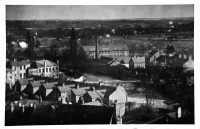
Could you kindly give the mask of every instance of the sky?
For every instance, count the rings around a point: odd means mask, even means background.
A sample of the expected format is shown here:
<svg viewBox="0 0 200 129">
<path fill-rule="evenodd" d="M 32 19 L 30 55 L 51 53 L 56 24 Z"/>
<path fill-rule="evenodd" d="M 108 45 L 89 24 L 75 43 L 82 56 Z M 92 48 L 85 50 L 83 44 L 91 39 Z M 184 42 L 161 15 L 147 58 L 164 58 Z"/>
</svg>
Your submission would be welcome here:
<svg viewBox="0 0 200 129">
<path fill-rule="evenodd" d="M 69 19 L 73 20 L 80 19 L 124 19 L 145 18 L 163 18 L 184 17 L 194 17 L 194 5 L 6 5 L 6 20 L 33 20 L 31 19 L 38 20 L 59 19 Z"/>
</svg>

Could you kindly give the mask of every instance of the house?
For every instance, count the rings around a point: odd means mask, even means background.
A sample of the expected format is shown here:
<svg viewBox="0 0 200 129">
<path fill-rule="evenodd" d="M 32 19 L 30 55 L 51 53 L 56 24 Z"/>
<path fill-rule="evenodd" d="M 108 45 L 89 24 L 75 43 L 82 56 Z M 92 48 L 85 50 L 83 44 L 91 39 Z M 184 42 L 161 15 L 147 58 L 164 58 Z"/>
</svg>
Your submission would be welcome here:
<svg viewBox="0 0 200 129">
<path fill-rule="evenodd" d="M 96 47 L 98 48 L 98 57 L 100 58 L 101 56 L 110 57 L 126 56 L 130 55 L 129 54 L 129 50 L 127 46 L 128 45 L 102 45 L 104 46 L 100 46 Z M 95 55 L 96 51 L 95 46 L 82 46 L 80 49 L 80 53 L 82 53 L 86 58 L 87 59 L 94 59 L 95 57 Z"/>
<path fill-rule="evenodd" d="M 30 76 L 33 75 L 48 77 L 59 77 L 59 63 L 57 60 L 57 64 L 48 60 L 38 60 L 40 61 L 36 61 L 32 63 L 31 63 L 30 67 L 28 71 Z"/>
<path fill-rule="evenodd" d="M 130 69 L 139 68 L 145 68 L 146 64 L 145 56 L 132 56 L 129 61 L 129 67 Z"/>
<path fill-rule="evenodd" d="M 13 60 L 15 61 L 11 61 L 9 64 L 8 68 L 11 68 L 13 76 L 12 74 L 12 82 L 15 82 L 16 80 L 26 78 L 28 73 L 27 70 L 30 66 L 30 64 L 29 60 L 23 60 L 19 61 L 15 59 Z"/>
<path fill-rule="evenodd" d="M 86 91 L 84 88 L 80 88 L 79 85 L 76 85 L 76 88 L 71 89 L 71 103 L 74 104 L 79 103 L 77 102 L 82 103 L 83 103 L 83 99 L 82 101 L 83 97 L 82 99 L 83 95 L 87 92 Z"/>
<path fill-rule="evenodd" d="M 152 63 L 156 63 L 156 57 L 157 59 L 160 55 L 160 54 L 159 50 L 153 50 L 149 53 L 148 58 L 149 58 L 148 62 Z"/>
<path fill-rule="evenodd" d="M 95 91 L 95 87 L 92 87 L 92 91 L 88 91 L 83 95 L 84 101 L 84 103 L 93 102 L 94 101 L 98 101 L 102 103 L 103 102 L 103 98 L 104 96 L 100 91 L 96 90 Z"/>
<path fill-rule="evenodd" d="M 99 73 L 108 74 L 110 70 L 110 68 L 119 64 L 120 64 L 120 62 L 110 57 L 101 57 L 101 58 L 94 62 L 93 65 L 93 69 L 95 69 L 95 71 Z"/>
<path fill-rule="evenodd" d="M 126 103 L 127 101 L 127 94 L 125 90 L 122 85 L 117 84 L 116 87 L 110 87 L 110 88 L 106 90 L 106 92 L 104 96 L 104 103 L 110 106 L 113 106 L 114 103 Z"/>
<path fill-rule="evenodd" d="M 59 91 L 56 87 L 56 84 L 57 86 L 58 82 L 49 82 L 45 81 L 47 82 L 43 83 L 42 84 L 39 88 L 39 95 L 43 98 L 41 99 L 48 100 L 58 100 L 59 95 L 60 97 L 60 92 Z"/>
<path fill-rule="evenodd" d="M 63 101 L 64 99 L 66 102 L 70 102 L 71 100 L 71 89 L 76 86 L 75 85 L 74 83 L 69 84 L 65 84 L 63 83 L 62 85 L 58 85 L 57 87 L 60 92 L 60 95 Z"/>
<path fill-rule="evenodd" d="M 127 67 L 128 69 L 129 67 L 129 62 L 131 58 L 130 56 L 124 56 L 120 57 L 115 57 L 116 60 L 120 62 L 120 64 L 121 64 Z"/>
<path fill-rule="evenodd" d="M 23 92 L 23 91 L 26 87 L 30 81 L 33 81 L 33 78 L 27 78 L 23 79 L 17 80 L 13 87 L 14 91 L 16 91 L 20 93 Z"/>
<path fill-rule="evenodd" d="M 29 82 L 26 87 L 23 91 L 25 93 L 29 95 L 30 95 L 33 99 L 34 95 L 39 95 L 39 89 L 43 82 L 44 84 L 45 80 L 39 80 L 37 81 L 33 80 Z"/>
</svg>

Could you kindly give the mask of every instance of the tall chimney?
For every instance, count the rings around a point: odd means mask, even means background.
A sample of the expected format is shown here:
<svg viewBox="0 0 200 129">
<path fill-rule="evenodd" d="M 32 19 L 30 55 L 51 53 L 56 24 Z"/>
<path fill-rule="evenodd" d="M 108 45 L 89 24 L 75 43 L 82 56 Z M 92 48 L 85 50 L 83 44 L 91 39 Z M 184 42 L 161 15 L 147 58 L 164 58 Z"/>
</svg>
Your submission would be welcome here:
<svg viewBox="0 0 200 129">
<path fill-rule="evenodd" d="M 100 57 L 99 56 L 98 43 L 98 35 L 96 38 L 95 51 L 95 58 L 96 60 Z"/>
<path fill-rule="evenodd" d="M 58 64 L 57 71 L 57 76 L 59 79 L 59 60 L 57 60 L 57 66 Z"/>
</svg>

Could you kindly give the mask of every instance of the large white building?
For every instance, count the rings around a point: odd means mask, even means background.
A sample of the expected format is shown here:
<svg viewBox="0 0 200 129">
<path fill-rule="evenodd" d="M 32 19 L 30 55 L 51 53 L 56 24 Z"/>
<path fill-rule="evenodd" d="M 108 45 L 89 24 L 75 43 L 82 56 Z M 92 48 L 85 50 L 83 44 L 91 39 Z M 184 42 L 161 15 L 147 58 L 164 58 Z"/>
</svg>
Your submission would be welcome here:
<svg viewBox="0 0 200 129">
<path fill-rule="evenodd" d="M 48 77 L 56 77 L 56 79 L 59 75 L 59 64 L 58 60 L 57 63 L 52 62 L 48 60 L 38 60 L 40 61 L 36 61 L 32 63 L 31 62 L 31 67 L 29 69 L 29 75 L 34 75 Z"/>
</svg>

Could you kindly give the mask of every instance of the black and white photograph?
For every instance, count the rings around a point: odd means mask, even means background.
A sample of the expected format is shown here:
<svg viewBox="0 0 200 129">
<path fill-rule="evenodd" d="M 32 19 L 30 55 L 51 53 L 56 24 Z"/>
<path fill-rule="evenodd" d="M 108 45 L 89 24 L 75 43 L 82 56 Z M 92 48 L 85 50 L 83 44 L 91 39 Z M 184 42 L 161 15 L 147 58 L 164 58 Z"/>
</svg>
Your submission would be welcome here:
<svg viewBox="0 0 200 129">
<path fill-rule="evenodd" d="M 125 5 L 88 5 L 64 5 L 60 4 L 50 5 L 44 5 L 5 4 L 5 25 L 4 40 L 6 54 L 3 58 L 5 62 L 2 73 L 5 73 L 5 83 L 1 85 L 5 88 L 5 100 L 5 107 L 3 111 L 4 115 L 4 126 L 70 125 L 111 125 L 109 124 L 132 125 L 154 124 L 171 125 L 194 125 L 199 122 L 195 119 L 195 111 L 200 110 L 195 108 L 195 92 L 196 82 L 194 71 L 194 55 L 194 14 L 195 4 L 151 4 L 139 5 L 135 4 Z"/>
</svg>

